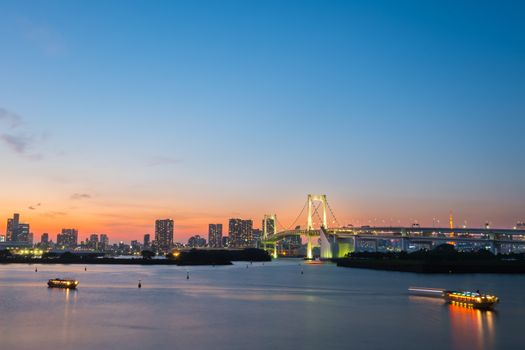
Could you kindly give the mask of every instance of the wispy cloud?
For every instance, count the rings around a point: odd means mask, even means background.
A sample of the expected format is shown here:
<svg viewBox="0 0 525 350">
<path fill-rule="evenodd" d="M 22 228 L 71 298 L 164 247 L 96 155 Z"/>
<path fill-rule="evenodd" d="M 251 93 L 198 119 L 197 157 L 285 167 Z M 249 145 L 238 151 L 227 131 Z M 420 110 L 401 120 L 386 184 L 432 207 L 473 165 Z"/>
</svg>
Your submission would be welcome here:
<svg viewBox="0 0 525 350">
<path fill-rule="evenodd" d="M 42 203 L 37 203 L 37 204 L 32 205 L 27 208 L 31 210 L 35 210 L 42 205 L 40 204 Z"/>
<path fill-rule="evenodd" d="M 181 159 L 169 157 L 161 156 L 152 156 L 154 157 L 150 157 L 147 161 L 147 165 L 150 166 L 171 165 L 173 165 L 181 163 L 182 161 Z"/>
<path fill-rule="evenodd" d="M 60 56 L 66 53 L 67 49 L 64 38 L 61 34 L 48 24 L 35 21 L 26 17 L 17 17 L 16 23 L 25 38 L 39 49 L 49 56 Z"/>
<path fill-rule="evenodd" d="M 75 193 L 70 196 L 70 199 L 75 200 L 77 200 L 88 199 L 92 197 L 90 194 L 82 193 Z"/>
<path fill-rule="evenodd" d="M 2 128 L 5 131 L 0 134 L 0 142 L 1 142 L 14 152 L 27 158 L 33 160 L 38 160 L 42 158 L 42 154 L 33 152 L 34 146 L 45 139 L 45 135 L 36 136 L 29 131 L 26 127 L 22 127 L 24 124 L 23 118 L 18 114 L 1 107 L 0 108 L 0 126 L 6 126 Z"/>
<path fill-rule="evenodd" d="M 0 121 L 3 121 L 10 128 L 15 128 L 21 125 L 22 123 L 22 119 L 19 115 L 4 108 L 0 107 Z"/>
<path fill-rule="evenodd" d="M 22 135 L 1 134 L 0 137 L 1 140 L 14 151 L 17 153 L 24 154 L 33 141 L 30 137 Z"/>
</svg>

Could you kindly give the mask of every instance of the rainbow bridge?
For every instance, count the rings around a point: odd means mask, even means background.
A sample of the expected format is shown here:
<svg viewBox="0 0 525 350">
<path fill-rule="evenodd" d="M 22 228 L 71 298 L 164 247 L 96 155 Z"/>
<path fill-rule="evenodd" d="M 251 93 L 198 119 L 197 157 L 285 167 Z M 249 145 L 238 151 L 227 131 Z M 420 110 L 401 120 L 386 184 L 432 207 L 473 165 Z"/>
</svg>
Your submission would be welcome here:
<svg viewBox="0 0 525 350">
<path fill-rule="evenodd" d="M 288 237 L 299 236 L 306 241 L 306 259 L 313 259 L 313 247 L 320 247 L 320 259 L 328 259 L 344 257 L 348 253 L 356 251 L 378 251 L 386 246 L 389 251 L 409 251 L 424 248 L 431 249 L 440 244 L 447 243 L 471 249 L 486 249 L 496 254 L 504 252 L 525 252 L 525 229 L 476 228 L 432 227 L 376 227 L 366 226 L 356 227 L 339 225 L 333 211 L 328 203 L 326 195 L 315 195 L 309 194 L 305 205 L 295 221 L 290 227 L 294 226 L 307 207 L 307 214 L 306 226 L 303 230 L 299 227 L 277 230 L 278 223 L 276 214 L 268 214 L 264 216 L 262 237 L 260 243 L 262 247 L 270 252 L 273 257 L 277 257 L 277 244 Z M 316 229 L 314 225 L 316 220 L 321 224 Z M 332 228 L 329 224 L 328 216 L 331 216 Z"/>
</svg>

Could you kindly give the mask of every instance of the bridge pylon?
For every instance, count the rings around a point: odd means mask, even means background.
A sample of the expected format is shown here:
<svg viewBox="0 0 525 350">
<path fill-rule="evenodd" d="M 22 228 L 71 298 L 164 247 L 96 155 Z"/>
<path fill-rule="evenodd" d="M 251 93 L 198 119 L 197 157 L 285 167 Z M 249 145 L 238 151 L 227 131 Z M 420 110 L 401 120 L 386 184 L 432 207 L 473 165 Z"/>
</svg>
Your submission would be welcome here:
<svg viewBox="0 0 525 350">
<path fill-rule="evenodd" d="M 326 228 L 327 228 L 327 196 L 325 195 L 316 195 L 308 194 L 308 207 L 307 226 L 307 230 L 314 230 L 313 223 L 312 214 L 313 203 L 316 202 L 321 202 L 323 210 L 323 215 L 322 219 L 323 221 L 322 225 Z"/>
<path fill-rule="evenodd" d="M 277 223 L 277 219 L 276 214 L 265 214 L 263 219 L 262 228 L 262 236 L 265 241 L 268 237 L 268 235 L 272 235 L 276 233 L 277 229 L 276 225 Z"/>
<path fill-rule="evenodd" d="M 323 219 L 322 226 L 327 229 L 327 199 L 326 195 L 318 195 L 308 194 L 307 200 L 308 202 L 307 230 L 308 231 L 314 231 L 312 215 L 313 204 L 316 202 L 321 202 L 322 207 L 323 211 L 322 216 L 322 221 Z M 313 259 L 312 238 L 309 233 L 307 236 L 307 259 Z"/>
</svg>

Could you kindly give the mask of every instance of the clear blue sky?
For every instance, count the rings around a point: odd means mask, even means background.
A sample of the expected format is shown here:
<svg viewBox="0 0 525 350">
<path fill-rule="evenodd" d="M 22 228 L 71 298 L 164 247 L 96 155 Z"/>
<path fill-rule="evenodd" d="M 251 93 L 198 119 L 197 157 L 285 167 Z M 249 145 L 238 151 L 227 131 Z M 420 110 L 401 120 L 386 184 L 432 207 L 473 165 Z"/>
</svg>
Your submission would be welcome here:
<svg viewBox="0 0 525 350">
<path fill-rule="evenodd" d="M 159 216 L 172 216 L 182 232 L 205 232 L 208 221 L 220 221 L 234 215 L 254 218 L 257 224 L 265 212 L 277 212 L 286 223 L 300 210 L 307 193 L 326 193 L 342 222 L 363 223 L 373 220 L 430 223 L 434 216 L 446 220 L 449 210 L 455 211 L 458 221 L 467 220 L 477 227 L 487 219 L 499 226 L 513 226 L 516 220 L 525 219 L 525 3 L 516 1 L 5 1 L 0 1 L 0 156 L 2 160 L 1 218 L 17 210 L 32 219 L 40 231 L 68 225 L 126 236 L 151 231 L 151 220 Z"/>
</svg>

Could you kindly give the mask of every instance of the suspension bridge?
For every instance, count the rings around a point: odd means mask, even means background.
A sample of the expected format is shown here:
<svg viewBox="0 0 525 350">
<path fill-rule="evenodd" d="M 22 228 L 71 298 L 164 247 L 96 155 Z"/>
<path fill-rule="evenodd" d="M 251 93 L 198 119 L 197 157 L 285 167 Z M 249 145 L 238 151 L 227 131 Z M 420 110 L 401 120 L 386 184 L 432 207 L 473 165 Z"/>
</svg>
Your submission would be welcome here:
<svg viewBox="0 0 525 350">
<path fill-rule="evenodd" d="M 289 237 L 300 236 L 302 241 L 306 240 L 306 259 L 313 259 L 314 247 L 320 248 L 320 259 L 329 259 L 343 257 L 350 252 L 359 251 L 379 251 L 382 247 L 394 251 L 406 251 L 424 248 L 431 249 L 440 244 L 447 243 L 468 249 L 487 249 L 496 254 L 504 252 L 525 252 L 525 229 L 471 228 L 454 228 L 451 221 L 450 227 L 378 227 L 364 226 L 358 227 L 340 225 L 325 195 L 308 194 L 307 199 L 301 211 L 297 216 L 293 223 L 285 228 L 279 221 L 276 214 L 265 214 L 263 220 L 262 235 L 260 241 L 262 248 L 270 252 L 273 257 L 277 258 L 277 244 Z M 303 217 L 306 210 L 306 222 L 300 222 Z M 297 224 L 305 223 L 304 227 Z"/>
</svg>

